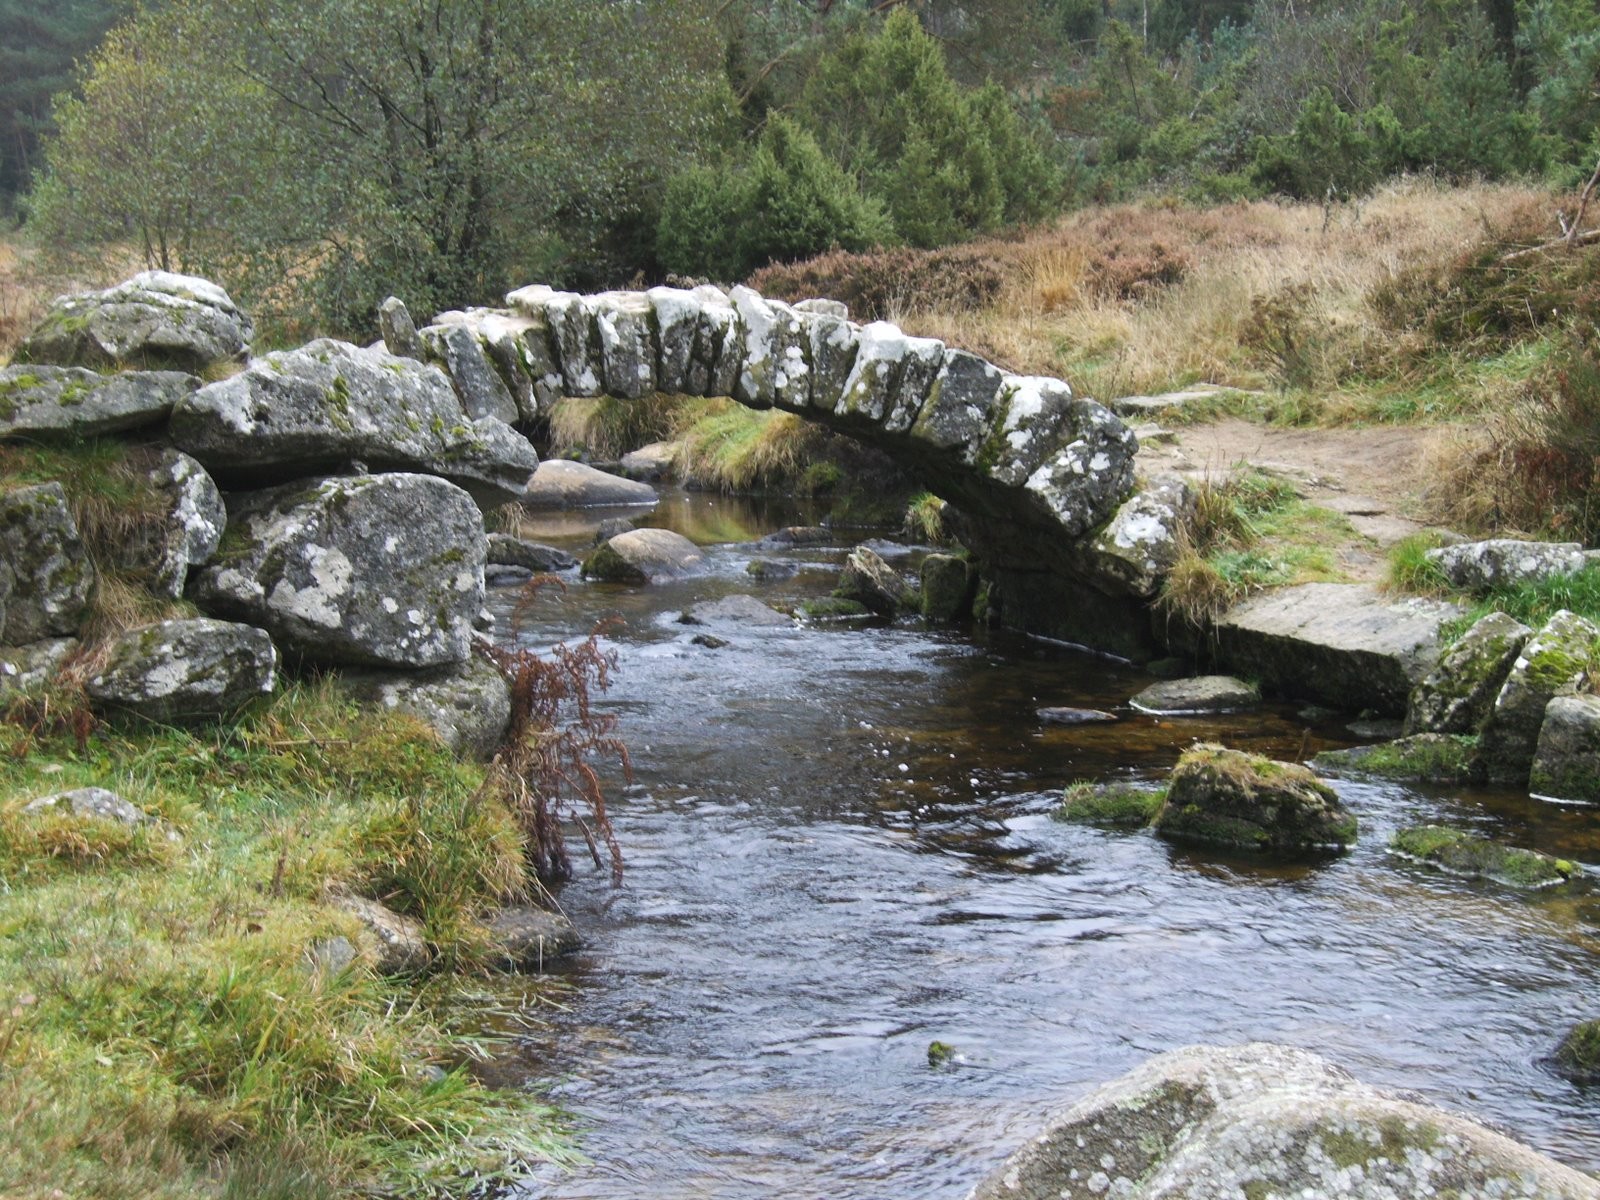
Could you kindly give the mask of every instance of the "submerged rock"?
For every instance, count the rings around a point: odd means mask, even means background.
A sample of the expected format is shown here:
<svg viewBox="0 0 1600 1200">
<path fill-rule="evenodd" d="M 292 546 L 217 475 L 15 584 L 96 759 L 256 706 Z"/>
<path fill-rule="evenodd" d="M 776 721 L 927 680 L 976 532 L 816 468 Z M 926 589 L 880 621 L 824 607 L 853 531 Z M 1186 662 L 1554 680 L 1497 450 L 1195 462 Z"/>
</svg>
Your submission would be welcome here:
<svg viewBox="0 0 1600 1200">
<path fill-rule="evenodd" d="M 18 349 L 18 361 L 104 369 L 167 367 L 196 374 L 213 364 L 241 359 L 248 351 L 254 327 L 222 287 L 201 278 L 149 270 L 107 290 L 60 297 Z"/>
<path fill-rule="evenodd" d="M 1192 1046 L 1157 1056 L 1070 1107 L 973 1190 L 969 1200 L 1218 1200 L 1223 1197 L 1311 1197 L 1317 1200 L 1391 1200 L 1429 1196 L 1531 1196 L 1546 1200 L 1597 1200 L 1600 1183 L 1468 1118 L 1361 1084 L 1340 1068 L 1305 1050 L 1261 1043 L 1229 1047 Z"/>
<path fill-rule="evenodd" d="M 1345 808 L 1334 791 L 1304 767 L 1203 743 L 1183 754 L 1171 775 L 1166 802 L 1155 822 L 1158 834 L 1171 839 L 1250 849 L 1294 852 L 1345 848 L 1355 843 L 1357 820 Z"/>
<path fill-rule="evenodd" d="M 1507 614 L 1494 611 L 1482 618 L 1442 654 L 1436 666 L 1412 689 L 1403 733 L 1475 734 L 1486 719 L 1515 660 L 1533 631 Z"/>
<path fill-rule="evenodd" d="M 536 573 L 543 573 L 569 570 L 579 566 L 578 559 L 564 550 L 502 533 L 489 533 L 487 541 L 487 560 L 489 564 L 517 567 Z"/>
<path fill-rule="evenodd" d="M 86 614 L 95 574 L 73 518 L 62 485 L 54 482 L 0 491 L 0 644 L 21 645 L 76 633 Z"/>
<path fill-rule="evenodd" d="M 730 624 L 764 627 L 787 627 L 793 624 L 792 619 L 756 598 L 746 594 L 735 594 L 717 600 L 697 603 L 679 617 L 680 623 L 693 625 Z"/>
<path fill-rule="evenodd" d="M 1167 680 L 1147 687 L 1128 702 L 1138 711 L 1153 715 L 1193 715 L 1237 712 L 1259 707 L 1261 700 L 1259 689 L 1254 685 L 1229 676 L 1200 676 L 1192 678 Z"/>
<path fill-rule="evenodd" d="M 1464 831 L 1443 826 L 1426 825 L 1399 830 L 1392 839 L 1389 847 L 1397 853 L 1452 874 L 1488 879 L 1513 888 L 1536 889 L 1560 884 L 1583 872 L 1576 864 L 1534 851 L 1511 847 Z"/>
<path fill-rule="evenodd" d="M 1100 710 L 1061 706 L 1039 708 L 1035 713 L 1042 723 L 1052 725 L 1072 726 L 1088 724 L 1117 722 L 1119 718 L 1114 714 Z"/>
<path fill-rule="evenodd" d="M 703 554 L 689 539 L 669 530 L 646 528 L 618 534 L 599 546 L 583 563 L 583 574 L 587 577 L 609 582 L 642 583 L 679 577 L 695 572 L 704 564 Z"/>
<path fill-rule="evenodd" d="M 582 943 L 570 921 L 564 915 L 539 908 L 514 906 L 498 910 L 485 924 L 492 950 L 490 964 L 505 970 L 535 972 L 542 971 L 551 960 L 575 951 Z"/>
<path fill-rule="evenodd" d="M 210 611 L 262 626 L 292 655 L 319 663 L 425 668 L 464 661 L 469 655 L 473 625 L 483 605 L 486 544 L 480 511 L 466 493 L 441 479 L 413 473 L 313 480 L 247 497 L 235 514 L 223 550 L 196 578 L 195 599 Z"/>
<path fill-rule="evenodd" d="M 1379 778 L 1404 782 L 1465 783 L 1473 778 L 1477 743 L 1475 738 L 1461 735 L 1417 734 L 1380 744 L 1320 752 L 1312 760 L 1311 765 L 1315 771 L 1338 777 Z"/>
<path fill-rule="evenodd" d="M 1547 705 L 1558 695 L 1576 692 L 1588 677 L 1589 665 L 1600 656 L 1600 627 L 1567 610 L 1560 610 L 1525 643 L 1497 695 L 1480 737 L 1479 754 L 1490 781 L 1527 785 Z"/>
<path fill-rule="evenodd" d="M 1546 707 L 1539 734 L 1528 784 L 1530 791 L 1546 797 L 1564 800 L 1600 802 L 1600 696 L 1585 694 L 1554 697 Z"/>
<path fill-rule="evenodd" d="M 232 717 L 247 702 L 274 690 L 278 655 L 267 631 L 249 625 L 201 618 L 166 621 L 125 632 L 111 643 L 106 667 L 89 680 L 85 689 L 98 708 L 115 710 L 160 724 L 190 724 Z"/>
</svg>

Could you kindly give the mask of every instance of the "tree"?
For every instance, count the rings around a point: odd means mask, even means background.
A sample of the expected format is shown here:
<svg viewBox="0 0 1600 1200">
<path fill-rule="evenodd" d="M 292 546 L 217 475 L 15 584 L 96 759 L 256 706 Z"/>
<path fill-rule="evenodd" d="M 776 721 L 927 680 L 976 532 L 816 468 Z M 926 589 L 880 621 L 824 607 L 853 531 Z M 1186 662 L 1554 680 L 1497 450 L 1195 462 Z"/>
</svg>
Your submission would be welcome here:
<svg viewBox="0 0 1600 1200">
<path fill-rule="evenodd" d="M 0 209 L 9 206 L 10 200 L 25 188 L 38 159 L 41 138 L 52 131 L 51 114 L 52 98 L 73 86 L 75 61 L 86 58 L 123 11 L 121 0 L 0 0 Z"/>
<path fill-rule="evenodd" d="M 158 105 L 149 114 L 155 127 L 173 121 L 206 136 L 173 138 L 148 165 L 152 186 L 172 191 L 221 175 L 221 187 L 239 193 L 220 205 L 205 197 L 177 264 L 218 269 L 257 307 L 283 294 L 282 280 L 294 278 L 322 324 L 346 331 L 368 328 L 375 305 L 391 291 L 423 310 L 495 299 L 510 281 L 568 278 L 647 185 L 660 180 L 730 114 L 709 0 L 576 4 L 556 0 L 175 0 L 168 7 L 136 17 L 125 40 L 96 58 L 86 79 L 83 108 L 54 144 L 39 198 L 44 226 L 65 232 L 79 212 L 117 208 L 116 182 L 89 169 L 92 131 L 118 116 L 98 78 L 134 74 L 130 47 L 147 48 L 154 97 L 175 91 L 174 70 L 191 79 L 198 116 L 191 127 Z M 174 12 L 204 41 L 157 45 Z M 219 129 L 211 114 L 225 103 L 236 129 Z M 242 141 L 263 159 L 244 164 L 233 150 Z"/>
</svg>

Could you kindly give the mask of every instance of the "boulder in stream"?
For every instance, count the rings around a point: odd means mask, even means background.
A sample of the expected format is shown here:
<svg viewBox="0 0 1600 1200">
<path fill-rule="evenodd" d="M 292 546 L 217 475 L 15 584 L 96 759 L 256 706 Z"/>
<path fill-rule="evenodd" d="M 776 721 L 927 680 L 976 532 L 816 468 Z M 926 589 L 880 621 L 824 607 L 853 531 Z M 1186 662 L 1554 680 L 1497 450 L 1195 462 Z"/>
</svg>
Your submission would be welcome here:
<svg viewBox="0 0 1600 1200">
<path fill-rule="evenodd" d="M 1192 1046 L 1159 1055 L 1068 1108 L 973 1190 L 968 1200 L 1216 1200 L 1221 1197 L 1386 1200 L 1423 1197 L 1538 1197 L 1542 1200 L 1598 1200 L 1600 1183 L 1471 1119 L 1360 1083 L 1334 1064 L 1300 1048 L 1260 1043 L 1228 1047 Z"/>
<path fill-rule="evenodd" d="M 1399 855 L 1427 864 L 1447 873 L 1466 877 L 1487 879 L 1512 888 L 1531 890 L 1559 885 L 1582 873 L 1579 865 L 1567 860 L 1557 859 L 1539 852 L 1505 845 L 1496 841 L 1446 826 L 1425 825 L 1400 829 L 1392 838 L 1389 848 Z"/>
<path fill-rule="evenodd" d="M 1311 760 L 1313 770 L 1333 777 L 1386 779 L 1402 782 L 1446 783 L 1467 783 L 1474 777 L 1477 743 L 1475 738 L 1462 735 L 1417 734 L 1377 744 L 1321 752 Z"/>
<path fill-rule="evenodd" d="M 1554 697 L 1546 707 L 1529 779 L 1530 791 L 1544 797 L 1569 801 L 1600 802 L 1600 696 L 1584 694 Z"/>
<path fill-rule="evenodd" d="M 658 503 L 657 492 L 647 484 L 608 473 L 582 463 L 561 459 L 548 459 L 540 464 L 529 480 L 520 498 L 522 506 L 531 511 L 540 511 L 619 506 L 649 506 Z"/>
<path fill-rule="evenodd" d="M 882 616 L 889 616 L 918 607 L 915 590 L 874 551 L 864 546 L 857 546 L 849 555 L 834 595 L 839 598 L 854 601 Z"/>
<path fill-rule="evenodd" d="M 1155 822 L 1157 833 L 1170 839 L 1246 849 L 1297 852 L 1347 848 L 1356 841 L 1357 822 L 1332 789 L 1304 767 L 1214 745 L 1200 744 L 1185 753 L 1171 773 L 1166 801 Z"/>
<path fill-rule="evenodd" d="M 1533 630 L 1507 614 L 1497 611 L 1485 615 L 1443 652 L 1436 666 L 1423 677 L 1412 691 L 1407 708 L 1404 734 L 1475 734 L 1486 719 L 1515 660 Z"/>
<path fill-rule="evenodd" d="M 608 582 L 641 583 L 675 578 L 694 573 L 703 565 L 704 559 L 699 549 L 686 537 L 666 529 L 646 528 L 632 530 L 612 537 L 597 548 L 583 563 L 583 573 L 586 577 Z"/>
<path fill-rule="evenodd" d="M 1167 680 L 1147 687 L 1128 702 L 1133 708 L 1147 714 L 1161 716 L 1218 714 L 1244 711 L 1259 707 L 1261 702 L 1260 690 L 1254 685 L 1230 676 L 1213 675 Z"/>
<path fill-rule="evenodd" d="M 1523 645 L 1494 701 L 1481 733 L 1479 755 L 1490 781 L 1527 785 L 1547 707 L 1557 695 L 1576 693 L 1587 680 L 1590 664 L 1600 657 L 1600 627 L 1568 610 L 1560 610 Z"/>
</svg>

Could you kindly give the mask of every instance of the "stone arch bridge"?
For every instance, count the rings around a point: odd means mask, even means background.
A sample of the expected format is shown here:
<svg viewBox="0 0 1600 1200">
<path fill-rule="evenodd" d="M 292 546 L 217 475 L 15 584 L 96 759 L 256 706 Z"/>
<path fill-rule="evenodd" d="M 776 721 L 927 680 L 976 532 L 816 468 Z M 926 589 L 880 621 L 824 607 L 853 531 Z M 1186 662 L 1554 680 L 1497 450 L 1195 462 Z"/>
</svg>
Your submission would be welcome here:
<svg viewBox="0 0 1600 1200">
<path fill-rule="evenodd" d="M 890 322 L 852 323 L 836 301 L 782 303 L 744 287 L 657 288 L 584 295 L 533 285 L 508 294 L 506 309 L 443 314 L 422 334 L 461 380 L 448 335 L 464 326 L 492 360 L 518 413 L 539 412 L 560 396 L 638 398 L 654 392 L 730 397 L 751 408 L 786 410 L 879 449 L 957 510 L 957 531 L 988 577 L 1008 624 L 1140 659 L 1153 647 L 1147 608 L 1171 549 L 1163 549 L 1182 509 L 1170 494 L 1135 494 L 1135 436 L 1114 414 L 1057 379 L 1009 374 L 974 354 L 904 332 Z"/>
</svg>

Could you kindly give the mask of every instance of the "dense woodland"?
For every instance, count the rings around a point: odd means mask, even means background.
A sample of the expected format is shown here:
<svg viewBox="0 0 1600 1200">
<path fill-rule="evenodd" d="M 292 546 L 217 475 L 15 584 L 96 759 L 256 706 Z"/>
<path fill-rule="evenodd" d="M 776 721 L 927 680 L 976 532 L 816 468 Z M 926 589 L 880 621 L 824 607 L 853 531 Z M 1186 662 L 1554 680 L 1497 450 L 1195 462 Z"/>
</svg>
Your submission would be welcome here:
<svg viewBox="0 0 1600 1200">
<path fill-rule="evenodd" d="M 170 0 L 133 8 L 117 0 L 0 0 L 0 200 L 44 242 L 66 250 L 131 244 L 152 264 L 219 274 L 264 312 L 277 308 L 327 329 L 367 328 L 375 302 L 397 291 L 423 310 L 494 297 L 505 285 L 538 278 L 586 287 L 671 273 L 728 280 L 829 248 L 941 245 L 1151 190 L 1203 202 L 1282 195 L 1341 204 L 1397 173 L 1581 182 L 1600 148 L 1600 7 L 1588 0 L 1016 0 L 961 4 L 940 0 L 639 0 L 609 4 L 435 0 Z"/>
</svg>

